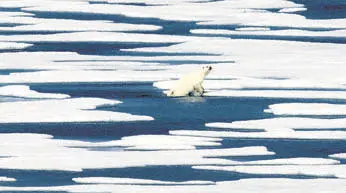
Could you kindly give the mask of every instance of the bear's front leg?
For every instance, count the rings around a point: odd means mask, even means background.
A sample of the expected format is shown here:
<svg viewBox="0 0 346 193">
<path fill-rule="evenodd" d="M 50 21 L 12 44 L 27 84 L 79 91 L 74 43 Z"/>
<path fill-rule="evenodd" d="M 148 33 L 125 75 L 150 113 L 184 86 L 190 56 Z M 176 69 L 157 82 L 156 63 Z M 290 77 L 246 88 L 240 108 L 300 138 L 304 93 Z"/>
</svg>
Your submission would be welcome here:
<svg viewBox="0 0 346 193">
<path fill-rule="evenodd" d="M 193 95 L 198 96 L 202 96 L 204 92 L 205 92 L 203 87 L 202 84 L 197 84 L 199 85 L 194 86 L 194 92 L 195 94 Z"/>
</svg>

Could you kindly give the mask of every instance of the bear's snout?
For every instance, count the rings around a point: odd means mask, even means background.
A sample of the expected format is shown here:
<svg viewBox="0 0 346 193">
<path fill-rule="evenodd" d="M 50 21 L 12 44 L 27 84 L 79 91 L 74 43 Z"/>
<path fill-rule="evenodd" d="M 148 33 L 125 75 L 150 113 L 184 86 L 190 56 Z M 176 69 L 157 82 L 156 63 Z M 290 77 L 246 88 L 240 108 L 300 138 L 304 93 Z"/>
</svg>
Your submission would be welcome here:
<svg viewBox="0 0 346 193">
<path fill-rule="evenodd" d="M 208 69 L 211 71 L 212 69 L 212 67 L 210 65 Z"/>
</svg>

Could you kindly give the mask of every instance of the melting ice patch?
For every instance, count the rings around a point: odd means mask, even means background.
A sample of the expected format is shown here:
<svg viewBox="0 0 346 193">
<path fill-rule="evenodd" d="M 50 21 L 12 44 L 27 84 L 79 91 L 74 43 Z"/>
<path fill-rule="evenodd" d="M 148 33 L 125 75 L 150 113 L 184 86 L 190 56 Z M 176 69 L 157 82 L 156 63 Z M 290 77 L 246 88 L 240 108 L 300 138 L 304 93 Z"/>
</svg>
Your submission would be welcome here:
<svg viewBox="0 0 346 193">
<path fill-rule="evenodd" d="M 283 103 L 281 104 L 276 104 L 270 105 L 266 112 L 270 112 L 275 114 L 276 115 L 346 115 L 346 105 L 339 104 L 317 103 Z"/>
<path fill-rule="evenodd" d="M 345 122 L 345 118 L 331 119 L 303 118 L 299 117 L 284 117 L 282 118 L 275 118 L 254 120 L 240 121 L 235 121 L 231 123 L 222 123 L 218 122 L 212 123 L 207 123 L 206 126 L 209 127 L 226 129 L 228 128 L 233 130 L 236 129 L 249 129 L 254 131 L 252 132 L 232 131 L 196 131 L 180 130 L 170 131 L 170 134 L 176 135 L 189 136 L 214 137 L 244 138 L 273 138 L 306 139 L 346 139 L 346 131 L 338 131 L 334 129 L 342 129 L 346 128 Z"/>
<path fill-rule="evenodd" d="M 246 30 L 246 27 L 245 30 L 211 30 L 201 29 L 191 30 L 191 33 L 199 34 L 203 34 L 224 35 L 253 35 L 280 36 L 291 36 L 300 37 L 298 36 L 305 37 L 346 37 L 346 30 L 341 30 L 319 31 L 310 31 L 293 29 L 287 30 L 260 30 L 262 29 L 254 30 Z"/>
<path fill-rule="evenodd" d="M 153 118 L 148 116 L 144 116 L 132 115 L 127 113 L 113 112 L 108 111 L 94 110 L 97 106 L 106 105 L 114 105 L 120 103 L 120 101 L 102 99 L 98 98 L 72 98 L 74 99 L 51 100 L 32 101 L 20 102 L 8 102 L 0 103 L 0 123 L 28 123 L 51 122 L 87 122 L 110 121 L 146 121 L 153 120 Z"/>
<path fill-rule="evenodd" d="M 307 158 L 301 157 L 303 158 L 295 158 L 279 159 L 265 160 L 253 161 L 249 161 L 241 164 L 246 165 L 321 165 L 338 164 L 341 162 L 336 160 L 331 159 L 319 158 Z"/>
<path fill-rule="evenodd" d="M 220 96 L 241 97 L 251 97 L 272 98 L 291 98 L 295 99 L 299 98 L 312 99 L 346 99 L 346 91 L 303 91 L 295 90 L 297 91 L 287 90 L 221 90 L 219 91 L 215 91 L 209 92 L 204 95 L 209 96 Z"/>
<path fill-rule="evenodd" d="M 265 155 L 271 155 L 275 153 L 268 151 L 265 147 L 259 146 L 255 146 L 238 148 L 216 149 L 181 150 L 140 151 L 92 151 L 85 148 L 73 148 L 72 145 L 81 145 L 85 142 L 78 141 L 54 140 L 52 136 L 36 134 L 0 134 L 1 143 L 0 154 L 5 157 L 0 159 L 0 168 L 7 169 L 40 170 L 82 171 L 82 169 L 116 168 L 137 167 L 142 167 L 150 165 L 154 166 L 163 165 L 213 165 L 215 164 L 226 165 L 239 162 L 223 159 L 217 157 L 224 156 L 242 156 Z"/>
<path fill-rule="evenodd" d="M 294 90 L 294 88 L 325 88 L 344 88 L 344 84 L 345 80 L 344 75 L 340 69 L 345 69 L 344 61 L 340 56 L 346 49 L 345 44 L 311 43 L 269 40 L 259 40 L 216 38 L 208 38 L 201 41 L 195 40 L 163 48 L 147 48 L 127 49 L 127 51 L 146 52 L 187 53 L 201 53 L 214 54 L 214 58 L 222 58 L 225 60 L 234 61 L 234 63 L 220 64 L 213 65 L 213 72 L 207 77 L 210 79 L 228 79 L 225 91 L 212 92 L 211 95 L 224 96 L 262 96 L 271 97 L 280 96 L 292 98 L 295 96 L 303 98 L 311 97 L 318 98 L 344 98 L 343 92 L 335 94 L 331 92 L 322 91 L 314 93 L 308 89 L 309 94 Z M 231 90 L 228 89 L 236 86 L 242 88 L 251 88 L 255 91 Z M 276 88 L 291 88 L 291 91 L 281 91 L 273 90 Z M 272 88 L 268 91 L 258 91 L 254 88 Z M 265 77 L 277 77 L 283 79 L 265 79 Z M 295 93 L 290 95 L 292 88 Z M 181 72 L 177 66 L 176 71 Z M 229 79 L 237 79 L 230 82 Z M 219 80 L 220 83 L 225 80 Z M 217 89 L 223 89 L 222 86 Z M 319 54 L 323 51 L 323 55 Z M 204 83 L 208 84 L 208 80 Z"/>
<path fill-rule="evenodd" d="M 132 185 L 154 185 L 152 184 L 159 185 L 211 185 L 216 183 L 209 181 L 192 181 L 176 182 L 172 182 L 153 180 L 134 179 L 128 178 L 116 178 L 96 177 L 87 177 L 85 178 L 75 178 L 72 180 L 78 183 L 89 184 L 110 184 L 127 185 L 125 184 Z"/>
<path fill-rule="evenodd" d="M 23 43 L 9 42 L 0 42 L 0 50 L 18 50 L 26 48 L 32 46 L 32 44 Z"/>
<path fill-rule="evenodd" d="M 0 182 L 13 182 L 17 180 L 14 178 L 12 178 L 0 176 Z"/>
<path fill-rule="evenodd" d="M 131 3 L 133 4 L 144 3 L 148 5 L 169 5 L 173 4 L 190 3 L 202 3 L 210 1 L 211 0 L 164 0 L 160 1 L 152 0 L 89 0 L 89 2 L 93 2 L 110 3 Z"/>
<path fill-rule="evenodd" d="M 289 117 L 283 117 L 281 118 L 275 118 L 255 120 L 240 121 L 236 121 L 229 124 L 229 128 L 234 128 L 257 129 L 264 129 L 267 131 L 273 131 L 283 129 L 317 129 L 340 128 L 345 128 L 346 124 L 345 119 L 341 118 L 342 119 L 323 119 L 311 118 Z M 215 123 L 214 126 L 216 126 Z"/>
<path fill-rule="evenodd" d="M 283 27 L 306 28 L 322 28 L 326 29 L 333 28 L 340 29 L 345 28 L 346 23 L 344 19 L 339 19 L 317 20 L 310 20 L 300 15 L 293 14 L 281 12 L 276 13 L 272 12 L 265 12 L 253 11 L 244 11 L 241 13 L 237 12 L 233 13 L 233 17 L 227 17 L 230 19 L 220 17 L 218 20 L 207 21 L 197 23 L 202 26 L 204 25 L 208 26 L 209 25 L 232 25 L 239 24 L 247 26 L 270 26 Z"/>
<path fill-rule="evenodd" d="M 318 139 L 322 140 L 327 139 L 338 139 L 342 140 L 346 138 L 346 131 L 295 131 L 291 129 L 277 129 L 279 130 L 268 132 L 244 132 L 222 131 L 200 131 L 180 130 L 170 131 L 169 133 L 173 135 L 186 136 L 194 136 L 207 137 L 230 138 L 235 138 L 250 139 L 254 138 L 263 139 Z"/>
<path fill-rule="evenodd" d="M 200 169 L 212 170 L 225 171 L 229 171 L 241 173 L 246 173 L 268 175 L 272 174 L 283 175 L 297 175 L 318 176 L 329 177 L 346 178 L 346 169 L 345 165 L 307 165 L 291 165 L 279 166 L 281 165 L 267 166 L 261 165 L 259 166 L 210 166 L 194 167 Z"/>
<path fill-rule="evenodd" d="M 87 32 L 83 32 L 61 33 L 56 34 L 36 35 L 28 35 L 4 36 L 0 36 L 0 41 L 5 41 L 3 42 L 9 41 L 32 42 L 61 42 L 59 41 L 66 42 L 135 42 L 146 43 L 144 42 L 151 43 L 180 43 L 188 38 L 183 37 L 179 37 L 170 35 L 143 34 L 138 33 L 138 34 L 133 33 L 111 32 L 107 32 L 89 31 Z"/>
<path fill-rule="evenodd" d="M 270 30 L 270 28 L 262 27 L 238 27 L 240 28 L 236 28 L 235 30 L 240 31 L 265 31 Z M 215 32 L 218 31 L 224 31 L 222 30 L 215 30 Z M 208 34 L 208 30 L 205 30 L 204 33 L 207 32 Z"/>
<path fill-rule="evenodd" d="M 329 156 L 329 157 L 337 159 L 346 159 L 346 153 L 340 153 L 338 154 L 333 154 Z"/>
<path fill-rule="evenodd" d="M 7 83 L 43 83 L 66 82 L 119 82 L 132 81 L 136 82 L 157 80 L 156 81 L 165 79 L 160 72 L 151 71 L 144 73 L 140 71 L 136 71 L 132 69 L 128 70 L 111 70 L 113 69 L 103 71 L 98 69 L 90 70 L 83 70 L 77 69 L 75 70 L 70 70 L 48 71 L 33 72 L 21 73 L 13 73 L 8 76 L 0 76 L 0 82 Z M 173 76 L 171 72 L 169 76 Z"/>
<path fill-rule="evenodd" d="M 89 4 L 86 2 L 78 2 L 70 3 L 67 8 L 63 2 L 53 1 L 49 3 L 39 4 L 40 3 L 30 4 L 33 6 L 22 9 L 29 11 L 45 11 L 68 12 L 92 13 L 113 14 L 121 14 L 132 17 L 152 18 L 156 18 L 168 20 L 189 21 L 214 21 L 223 20 L 227 18 L 232 21 L 235 21 L 235 17 L 238 14 L 244 13 L 244 10 L 252 8 L 262 9 L 296 7 L 302 7 L 302 5 L 297 4 L 287 1 L 278 0 L 274 1 L 266 1 L 259 3 L 253 0 L 250 2 L 246 0 L 240 1 L 217 1 L 206 3 L 196 3 L 196 1 L 179 1 L 172 3 L 168 6 L 130 6 L 118 4 L 112 4 L 111 6 L 102 4 Z M 9 3 L 7 2 L 2 6 L 13 7 L 18 6 L 18 2 Z M 144 1 L 141 3 L 157 4 L 157 1 Z M 160 1 L 159 4 L 166 4 L 166 2 L 174 2 L 172 1 Z M 217 8 L 218 11 L 210 11 L 210 7 Z M 177 14 L 177 10 L 179 10 L 179 14 Z M 198 10 L 200 11 L 193 11 Z"/>
<path fill-rule="evenodd" d="M 79 147 L 77 146 L 88 147 L 122 147 L 126 150 L 181 150 L 196 149 L 196 147 L 210 146 L 220 146 L 222 139 L 218 138 L 191 137 L 181 136 L 159 135 L 138 135 L 136 136 L 132 136 L 124 137 L 120 140 L 104 142 L 94 143 L 83 143 L 71 145 L 70 146 L 74 146 Z"/>
<path fill-rule="evenodd" d="M 284 13 L 291 13 L 298 12 L 307 11 L 307 8 L 303 7 L 297 8 L 299 7 L 295 8 L 284 8 L 279 10 L 279 12 Z"/>
<path fill-rule="evenodd" d="M 48 98 L 58 99 L 69 98 L 70 96 L 65 94 L 41 93 L 38 92 L 30 89 L 30 87 L 25 85 L 13 85 L 9 86 L 6 86 L 0 87 L 0 96 L 10 96 L 28 98 L 35 98 L 50 99 Z"/>
<path fill-rule="evenodd" d="M 89 20 L 89 21 L 65 19 L 48 19 L 29 17 L 10 17 L 11 21 L 18 24 L 23 24 L 18 26 L 10 27 L 0 27 L 0 31 L 36 31 L 34 32 L 41 31 L 57 31 L 55 32 L 67 31 L 71 32 L 76 31 L 105 31 L 103 32 L 111 31 L 115 32 L 116 31 L 153 31 L 161 29 L 161 27 L 152 25 L 137 24 L 119 23 L 115 23 L 111 21 L 97 21 Z"/>
<path fill-rule="evenodd" d="M 268 193 L 276 193 L 279 191 L 283 193 L 298 192 L 305 192 L 313 190 L 315 193 L 336 192 L 334 193 L 346 191 L 346 183 L 344 179 L 298 179 L 276 178 L 277 179 L 269 178 L 270 179 L 262 178 L 256 178 L 252 179 L 243 179 L 235 181 L 230 181 L 218 182 L 214 185 L 194 185 L 160 186 L 153 186 L 149 185 L 145 186 L 133 185 L 129 186 L 125 185 L 97 184 L 89 184 L 64 186 L 46 187 L 6 187 L 4 186 L 0 187 L 0 191 L 60 191 L 94 193 L 109 192 L 110 190 L 115 193 L 119 192 L 136 193 L 140 192 L 147 193 L 156 192 L 159 190 L 163 193 L 179 192 L 182 193 L 199 193 L 222 192 L 226 192 L 230 190 L 236 190 L 240 193 L 252 193 L 259 190 L 264 190 Z"/>
</svg>

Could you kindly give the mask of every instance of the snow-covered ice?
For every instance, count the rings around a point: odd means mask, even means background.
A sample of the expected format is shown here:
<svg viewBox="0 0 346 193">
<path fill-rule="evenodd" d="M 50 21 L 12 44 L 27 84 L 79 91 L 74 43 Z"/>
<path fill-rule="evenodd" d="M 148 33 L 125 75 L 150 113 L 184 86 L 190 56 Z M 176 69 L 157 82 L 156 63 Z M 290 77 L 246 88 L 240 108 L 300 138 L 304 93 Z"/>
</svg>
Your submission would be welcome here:
<svg viewBox="0 0 346 193">
<path fill-rule="evenodd" d="M 125 178 L 116 178 L 96 177 L 87 177 L 85 178 L 75 178 L 72 180 L 78 183 L 89 184 L 117 184 L 122 185 L 120 184 L 137 185 L 148 185 L 152 184 L 161 185 L 211 185 L 216 183 L 209 181 L 194 181 L 174 182 L 170 182 L 154 180 L 135 179 Z"/>
<path fill-rule="evenodd" d="M 278 178 L 275 179 L 271 178 L 252 178 L 250 179 L 244 179 L 233 181 L 228 181 L 218 182 L 214 185 L 195 185 L 161 186 L 149 186 L 151 185 L 142 186 L 130 185 L 132 186 L 124 185 L 96 184 L 86 185 L 87 184 L 79 185 L 60 186 L 50 187 L 6 187 L 4 186 L 0 187 L 0 191 L 58 191 L 79 192 L 92 193 L 110 192 L 122 192 L 135 193 L 139 192 L 148 193 L 158 191 L 165 193 L 177 192 L 186 193 L 200 193 L 221 192 L 225 192 L 231 190 L 236 190 L 240 193 L 253 193 L 254 191 L 263 190 L 267 193 L 287 193 L 294 192 L 301 193 L 313 190 L 316 193 L 320 193 L 331 192 L 336 193 L 346 191 L 346 183 L 344 179 L 300 179 Z"/>
<path fill-rule="evenodd" d="M 295 131 L 291 129 L 279 128 L 275 131 L 265 132 L 244 132 L 222 131 L 198 131 L 182 130 L 178 130 L 170 131 L 170 134 L 174 135 L 185 136 L 213 137 L 220 138 L 238 138 L 249 139 L 253 138 L 264 139 L 304 139 L 327 140 L 325 139 L 334 140 L 342 140 L 346 138 L 346 131 Z"/>
<path fill-rule="evenodd" d="M 9 86 L 6 86 L 0 87 L 0 96 L 10 96 L 28 98 L 35 98 L 48 99 L 50 98 L 55 99 L 59 99 L 68 98 L 71 96 L 64 94 L 46 93 L 40 93 L 36 91 L 30 89 L 30 87 L 25 85 L 13 85 Z"/>
<path fill-rule="evenodd" d="M 0 176 L 0 182 L 13 182 L 17 180 L 14 178 L 12 178 Z"/>
<path fill-rule="evenodd" d="M 17 50 L 24 49 L 28 47 L 32 46 L 32 44 L 23 43 L 9 42 L 0 42 L 0 50 L 6 50 L 13 49 Z"/>
<path fill-rule="evenodd" d="M 0 103 L 0 123 L 31 123 L 54 122 L 89 122 L 112 121 L 149 121 L 154 119 L 148 116 L 130 115 L 132 114 L 99 110 L 94 110 L 97 106 L 108 105 L 114 105 L 120 103 L 120 101 L 95 98 L 74 98 L 72 99 L 63 99 L 57 100 L 57 99 L 37 101 L 11 102 Z"/>
<path fill-rule="evenodd" d="M 122 147 L 127 150 L 181 150 L 196 149 L 197 146 L 220 146 L 222 139 L 215 138 L 193 137 L 178 136 L 162 135 L 139 135 L 133 136 L 124 137 L 120 140 L 116 140 L 104 142 L 94 143 L 84 143 L 70 144 L 71 147 L 75 146 L 92 147 L 111 147 L 113 146 L 118 147 Z"/>
<path fill-rule="evenodd" d="M 83 142 L 52 139 L 52 136 L 39 134 L 0 134 L 1 143 L 0 154 L 5 157 L 0 159 L 0 168 L 7 169 L 43 170 L 83 171 L 82 169 L 114 168 L 135 167 L 143 167 L 149 165 L 201 165 L 218 164 L 225 165 L 239 162 L 218 158 L 221 156 L 242 156 L 265 155 L 272 155 L 275 153 L 268 151 L 264 146 L 254 146 L 238 148 L 218 149 L 181 150 L 141 151 L 92 151 L 85 148 L 78 148 L 70 147 L 75 142 L 80 145 Z M 85 161 L 80 162 L 81 159 Z"/>
<path fill-rule="evenodd" d="M 161 29 L 160 26 L 147 25 L 139 24 L 115 23 L 111 21 L 80 21 L 82 20 L 47 19 L 28 17 L 21 17 L 15 18 L 11 17 L 12 21 L 16 23 L 25 24 L 27 25 L 20 25 L 13 27 L 0 27 L 0 31 L 14 31 L 12 32 L 21 31 L 53 31 L 59 32 L 60 31 L 76 32 L 87 31 L 99 31 L 108 32 L 106 31 L 114 32 L 119 31 L 117 32 L 126 31 L 152 31 Z"/>
<path fill-rule="evenodd" d="M 317 103 L 284 103 L 280 104 L 274 104 L 269 106 L 268 112 L 272 112 L 273 114 L 280 115 L 345 115 L 346 113 L 346 105 L 338 104 Z"/>
</svg>

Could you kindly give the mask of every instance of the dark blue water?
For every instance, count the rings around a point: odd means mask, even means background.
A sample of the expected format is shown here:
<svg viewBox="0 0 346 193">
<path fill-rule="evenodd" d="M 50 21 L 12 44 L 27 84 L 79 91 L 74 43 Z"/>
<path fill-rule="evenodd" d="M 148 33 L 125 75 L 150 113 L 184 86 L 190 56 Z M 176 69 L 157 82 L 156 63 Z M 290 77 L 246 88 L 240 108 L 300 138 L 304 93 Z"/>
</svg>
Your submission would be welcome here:
<svg viewBox="0 0 346 193">
<path fill-rule="evenodd" d="M 12 23 L 0 23 L 0 27 L 13 27 L 20 26 L 20 24 Z"/>
<path fill-rule="evenodd" d="M 9 185 L 19 187 L 29 186 L 34 183 L 37 186 L 46 186 L 69 185 L 73 185 L 78 184 L 72 181 L 72 178 L 81 177 L 101 177 L 99 176 L 126 178 L 135 178 L 156 180 L 174 182 L 179 182 L 195 180 L 201 180 L 217 182 L 218 181 L 228 181 L 251 178 L 281 178 L 304 179 L 313 179 L 317 177 L 305 175 L 268 175 L 244 174 L 235 172 L 199 170 L 191 168 L 190 166 L 149 166 L 147 167 L 137 167 L 113 169 L 87 169 L 82 172 L 45 171 L 36 171 L 32 170 L 28 171 L 20 170 L 0 170 L 0 173 L 20 179 L 19 181 L 8 183 L 0 183 L 0 185 Z"/>
<path fill-rule="evenodd" d="M 132 114 L 151 116 L 156 120 L 152 121 L 109 123 L 111 122 L 89 123 L 21 124 L 1 124 L 1 132 L 23 132 L 44 133 L 53 135 L 58 138 L 75 138 L 93 141 L 118 139 L 125 136 L 144 134 L 168 134 L 169 130 L 213 130 L 213 128 L 206 128 L 204 124 L 210 122 L 227 122 L 268 118 L 274 117 L 274 115 L 262 112 L 271 104 L 289 102 L 315 102 L 344 103 L 344 101 L 334 101 L 326 99 L 317 99 L 313 100 L 301 99 L 240 98 L 236 97 L 209 97 L 169 98 L 165 97 L 159 89 L 154 88 L 150 82 L 139 83 L 135 82 L 128 82 L 124 83 L 80 83 L 58 84 L 32 84 L 31 89 L 41 92 L 69 94 L 72 97 L 94 97 L 120 100 L 124 102 L 113 106 L 105 106 L 97 108 L 99 109 L 120 112 L 128 112 Z M 265 146 L 278 154 L 274 155 L 281 158 L 286 157 L 302 156 L 305 157 L 326 157 L 330 154 L 337 153 L 345 151 L 346 141 L 342 140 L 297 140 L 279 139 L 275 140 L 271 139 L 224 139 L 222 147 L 226 148 L 258 145 Z M 340 118 L 340 116 L 327 116 L 319 118 Z M 318 118 L 318 116 L 304 116 L 307 117 Z M 320 151 L 325 147 L 325 152 Z M 245 130 L 242 132 L 250 132 Z"/>
<path fill-rule="evenodd" d="M 148 43 L 116 42 L 26 42 L 34 45 L 27 48 L 23 49 L 23 51 L 54 51 L 71 52 L 75 52 L 80 54 L 101 55 L 126 55 L 126 52 L 122 52 L 119 50 L 124 49 L 142 48 L 147 47 L 165 47 L 173 45 L 173 43 Z"/>
<path fill-rule="evenodd" d="M 108 20 L 116 22 L 134 24 L 144 24 L 160 26 L 163 28 L 153 32 L 151 31 L 132 31 L 138 33 L 147 33 L 164 34 L 185 35 L 189 34 L 189 30 L 193 26 L 197 26 L 195 22 L 176 21 L 172 20 L 165 20 L 154 18 L 131 17 L 123 15 L 117 14 L 99 14 L 89 13 L 71 12 L 67 13 L 63 12 L 55 12 L 33 11 L 28 11 L 28 13 L 35 14 L 35 17 L 40 18 L 46 18 L 67 19 L 90 20 Z"/>
<path fill-rule="evenodd" d="M 344 19 L 346 16 L 346 1 L 342 0 L 289 0 L 295 3 L 302 4 L 307 8 L 307 11 L 299 12 L 298 13 L 304 16 L 309 19 Z"/>
<path fill-rule="evenodd" d="M 107 106 L 99 107 L 98 109 L 110 111 L 123 112 L 139 115 L 144 115 L 153 117 L 155 121 L 108 123 L 110 122 L 90 123 L 52 123 L 30 124 L 0 124 L 1 132 L 23 132 L 44 133 L 53 135 L 57 137 L 76 137 L 80 138 L 95 137 L 101 139 L 117 139 L 124 136 L 143 134 L 168 134 L 169 130 L 181 129 L 194 130 L 205 129 L 204 124 L 208 122 L 219 122 L 254 119 L 259 119 L 272 117 L 273 116 L 262 112 L 272 101 L 261 99 L 216 97 L 168 98 L 163 94 L 161 90 L 154 88 L 151 83 L 133 83 L 127 82 L 125 83 L 79 83 L 57 84 L 31 84 L 30 88 L 36 91 L 46 93 L 62 93 L 70 95 L 72 97 L 94 97 L 120 100 L 124 102 L 113 106 Z"/>
</svg>

